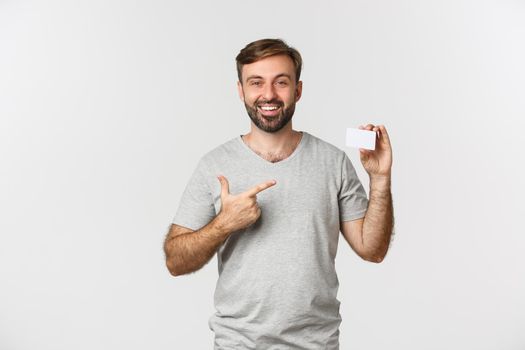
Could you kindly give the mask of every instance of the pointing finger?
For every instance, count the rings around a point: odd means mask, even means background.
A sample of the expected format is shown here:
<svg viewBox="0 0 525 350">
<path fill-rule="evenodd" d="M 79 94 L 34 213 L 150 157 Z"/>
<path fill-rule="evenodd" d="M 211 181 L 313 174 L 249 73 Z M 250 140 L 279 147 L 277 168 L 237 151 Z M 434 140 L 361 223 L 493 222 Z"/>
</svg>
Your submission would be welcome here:
<svg viewBox="0 0 525 350">
<path fill-rule="evenodd" d="M 260 184 L 252 188 L 245 192 L 248 196 L 254 196 L 264 190 L 276 184 L 276 182 L 275 180 L 271 180 Z"/>
<path fill-rule="evenodd" d="M 221 198 L 222 198 L 226 197 L 229 193 L 229 183 L 227 179 L 222 175 L 220 175 L 217 177 L 220 182 L 221 186 Z"/>
</svg>

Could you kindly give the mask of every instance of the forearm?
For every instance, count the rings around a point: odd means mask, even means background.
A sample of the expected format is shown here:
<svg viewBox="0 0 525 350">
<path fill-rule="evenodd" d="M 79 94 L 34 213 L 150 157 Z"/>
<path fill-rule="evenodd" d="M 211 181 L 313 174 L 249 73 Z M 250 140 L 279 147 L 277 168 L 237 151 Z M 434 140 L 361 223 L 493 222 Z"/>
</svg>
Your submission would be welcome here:
<svg viewBox="0 0 525 350">
<path fill-rule="evenodd" d="M 190 273 L 198 270 L 206 264 L 213 256 L 219 247 L 229 235 L 230 233 L 225 231 L 219 223 L 216 216 L 209 224 L 196 231 L 184 233 L 171 238 L 165 243 L 166 261 L 169 271 L 175 276 Z"/>
<path fill-rule="evenodd" d="M 363 223 L 363 246 L 370 260 L 381 262 L 386 254 L 389 247 L 394 224 L 393 209 L 391 190 L 391 180 L 389 175 L 382 177 L 370 177 L 370 191 L 368 208 Z"/>
</svg>

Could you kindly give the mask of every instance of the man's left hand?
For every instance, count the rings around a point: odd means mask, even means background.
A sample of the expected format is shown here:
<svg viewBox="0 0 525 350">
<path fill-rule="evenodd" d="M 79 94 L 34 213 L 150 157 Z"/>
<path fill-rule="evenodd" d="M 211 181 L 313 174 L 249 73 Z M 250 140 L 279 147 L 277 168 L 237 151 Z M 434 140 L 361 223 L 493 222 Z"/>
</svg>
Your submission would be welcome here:
<svg viewBox="0 0 525 350">
<path fill-rule="evenodd" d="M 365 126 L 359 126 L 359 129 L 372 131 L 376 132 L 377 137 L 375 150 L 367 150 L 360 148 L 360 159 L 365 169 L 370 177 L 390 177 L 392 164 L 392 150 L 388 134 L 384 125 L 379 125 L 375 126 L 372 124 L 368 124 Z"/>
</svg>

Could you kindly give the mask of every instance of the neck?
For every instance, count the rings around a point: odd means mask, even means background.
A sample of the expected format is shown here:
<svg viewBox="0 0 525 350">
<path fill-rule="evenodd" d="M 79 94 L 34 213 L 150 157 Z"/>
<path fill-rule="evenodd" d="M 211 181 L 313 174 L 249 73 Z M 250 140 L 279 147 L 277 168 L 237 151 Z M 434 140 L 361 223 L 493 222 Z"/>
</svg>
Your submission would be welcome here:
<svg viewBox="0 0 525 350">
<path fill-rule="evenodd" d="M 285 159 L 294 151 L 302 137 L 302 133 L 292 129 L 291 120 L 287 125 L 277 132 L 273 133 L 266 132 L 257 128 L 252 122 L 250 133 L 243 136 L 243 140 L 251 149 L 262 157 L 272 162 L 276 162 Z"/>
</svg>

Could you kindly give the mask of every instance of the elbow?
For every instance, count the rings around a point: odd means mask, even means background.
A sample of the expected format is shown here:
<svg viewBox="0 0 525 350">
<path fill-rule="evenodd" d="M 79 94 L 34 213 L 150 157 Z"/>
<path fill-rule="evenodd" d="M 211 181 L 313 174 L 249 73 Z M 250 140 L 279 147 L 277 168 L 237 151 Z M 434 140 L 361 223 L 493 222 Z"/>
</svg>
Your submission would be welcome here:
<svg viewBox="0 0 525 350">
<path fill-rule="evenodd" d="M 166 266 L 170 274 L 175 277 L 181 275 L 184 274 L 179 271 L 177 269 L 174 263 L 169 260 L 166 260 Z"/>
<path fill-rule="evenodd" d="M 361 258 L 366 261 L 378 264 L 384 261 L 386 255 L 386 251 L 382 252 L 372 252 L 365 254 L 362 255 Z"/>
<path fill-rule="evenodd" d="M 178 276 L 182 275 L 186 272 L 181 271 L 181 264 L 179 264 L 175 263 L 175 259 L 174 255 L 175 255 L 173 251 L 168 249 L 165 246 L 164 251 L 165 261 L 165 265 L 170 274 L 175 277 Z"/>
<path fill-rule="evenodd" d="M 197 270 L 194 270 L 189 267 L 185 267 L 185 266 L 180 264 L 176 264 L 171 260 L 167 260 L 166 262 L 166 266 L 170 274 L 174 277 L 185 275 L 195 272 Z"/>
<path fill-rule="evenodd" d="M 384 260 L 384 256 L 376 255 L 371 255 L 369 256 L 362 256 L 362 259 L 366 261 L 378 264 L 382 262 Z"/>
</svg>

